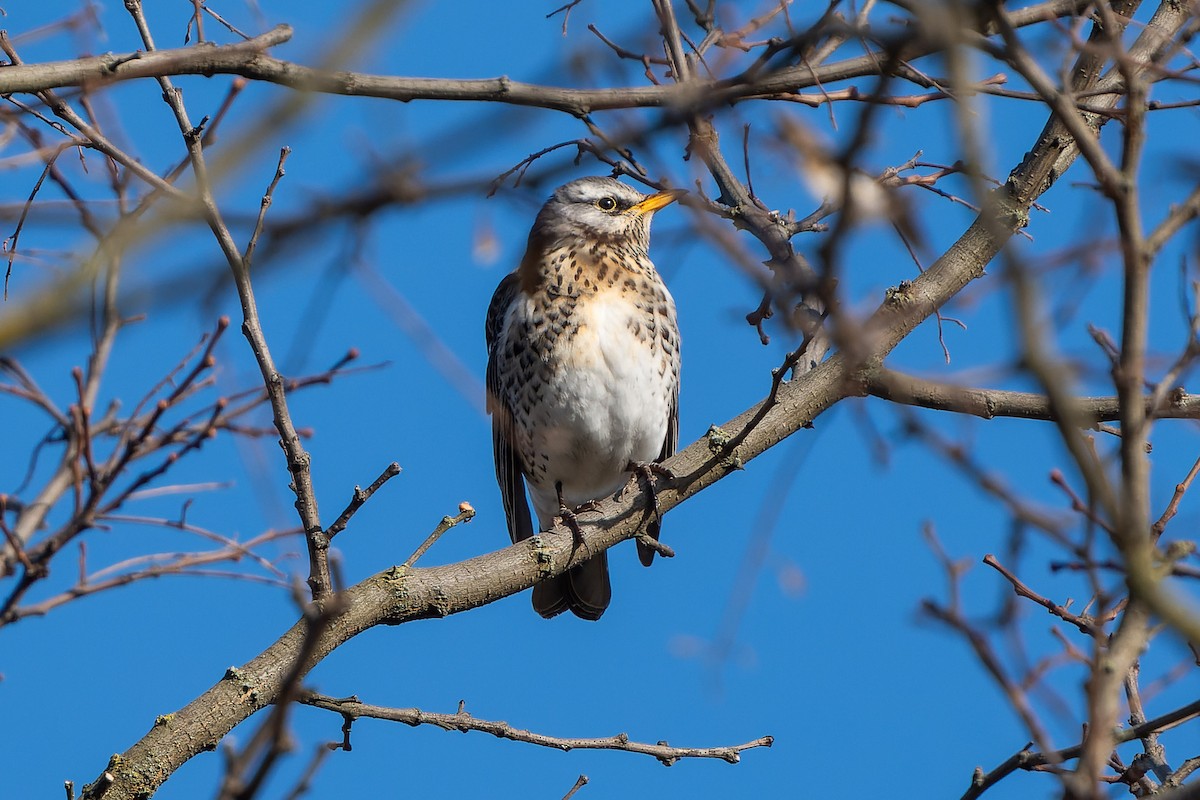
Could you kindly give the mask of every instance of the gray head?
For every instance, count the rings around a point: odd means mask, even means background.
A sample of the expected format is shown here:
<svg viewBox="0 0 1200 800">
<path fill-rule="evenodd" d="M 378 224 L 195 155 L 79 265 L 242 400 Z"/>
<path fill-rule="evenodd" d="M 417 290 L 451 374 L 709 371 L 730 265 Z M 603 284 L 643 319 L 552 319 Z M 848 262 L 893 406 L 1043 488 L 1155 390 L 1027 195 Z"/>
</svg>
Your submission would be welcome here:
<svg viewBox="0 0 1200 800">
<path fill-rule="evenodd" d="M 654 212 L 669 204 L 685 193 L 680 190 L 670 190 L 651 195 L 646 195 L 610 177 L 584 177 L 557 188 L 539 213 L 531 235 L 543 238 L 549 247 L 581 239 L 614 242 L 627 241 L 644 249 L 648 246 L 650 223 Z"/>
</svg>

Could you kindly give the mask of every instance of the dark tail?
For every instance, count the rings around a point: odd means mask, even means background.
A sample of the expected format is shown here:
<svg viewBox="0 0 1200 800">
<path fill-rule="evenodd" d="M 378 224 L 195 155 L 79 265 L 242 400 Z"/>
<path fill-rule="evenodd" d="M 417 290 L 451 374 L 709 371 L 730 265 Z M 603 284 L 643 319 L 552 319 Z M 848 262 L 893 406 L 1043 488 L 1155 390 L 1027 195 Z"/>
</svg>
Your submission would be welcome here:
<svg viewBox="0 0 1200 800">
<path fill-rule="evenodd" d="M 551 618 L 569 609 L 579 618 L 594 621 L 599 619 L 607 608 L 611 600 L 611 588 L 606 551 L 562 574 L 536 584 L 533 588 L 533 607 L 542 617 Z"/>
</svg>

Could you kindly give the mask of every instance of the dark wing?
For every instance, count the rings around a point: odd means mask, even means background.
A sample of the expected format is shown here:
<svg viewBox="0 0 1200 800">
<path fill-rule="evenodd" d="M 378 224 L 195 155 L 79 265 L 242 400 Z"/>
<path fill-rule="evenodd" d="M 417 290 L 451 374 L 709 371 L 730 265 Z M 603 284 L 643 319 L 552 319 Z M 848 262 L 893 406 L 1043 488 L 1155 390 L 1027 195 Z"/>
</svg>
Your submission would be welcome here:
<svg viewBox="0 0 1200 800">
<path fill-rule="evenodd" d="M 514 272 L 505 276 L 497 287 L 489 304 L 485 322 L 485 333 L 486 345 L 489 356 L 489 371 L 491 367 L 491 360 L 494 356 L 494 349 L 501 333 L 507 311 L 515 299 L 519 289 L 518 273 Z"/>
<path fill-rule="evenodd" d="M 514 446 L 513 417 L 499 374 L 499 347 L 504 319 L 519 290 L 519 285 L 516 273 L 511 273 L 501 281 L 489 305 L 485 326 L 485 334 L 489 356 L 486 373 L 487 409 L 492 418 L 493 444 L 496 475 L 501 492 L 509 532 L 513 543 L 531 537 L 534 531 L 525 491 L 521 458 Z"/>
<path fill-rule="evenodd" d="M 499 372 L 504 321 L 508 310 L 520 291 L 519 276 L 515 272 L 502 279 L 489 305 L 485 326 L 485 334 L 489 356 L 486 373 L 487 409 L 492 418 L 494 462 L 510 536 L 514 543 L 532 537 L 535 532 L 525 491 L 523 462 L 515 446 L 513 414 Z M 573 587 L 569 575 L 565 573 L 542 581 L 533 587 L 533 606 L 541 616 L 549 618 L 575 607 Z M 587 619 L 597 619 L 607 605 L 609 596 L 606 563 L 588 564 L 572 569 L 581 573 L 581 585 L 591 604 L 581 604 L 576 614 Z"/>
<path fill-rule="evenodd" d="M 675 454 L 678 444 L 678 386 L 677 384 L 669 406 L 667 432 L 662 449 L 656 461 L 660 463 Z M 637 548 L 640 561 L 645 566 L 651 566 L 656 551 L 638 541 Z M 661 533 L 661 519 L 655 519 L 647 525 L 647 532 L 655 541 L 659 540 Z"/>
</svg>

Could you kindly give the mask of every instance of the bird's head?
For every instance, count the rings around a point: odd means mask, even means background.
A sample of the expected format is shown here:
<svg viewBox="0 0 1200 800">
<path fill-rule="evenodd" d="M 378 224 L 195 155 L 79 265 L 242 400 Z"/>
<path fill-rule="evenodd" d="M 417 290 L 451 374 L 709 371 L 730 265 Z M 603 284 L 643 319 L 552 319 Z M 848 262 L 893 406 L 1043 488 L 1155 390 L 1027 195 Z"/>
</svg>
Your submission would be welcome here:
<svg viewBox="0 0 1200 800">
<path fill-rule="evenodd" d="M 680 190 L 669 190 L 650 195 L 646 195 L 610 177 L 585 177 L 568 183 L 558 188 L 539 212 L 533 234 L 548 241 L 549 246 L 575 241 L 593 239 L 608 242 L 627 242 L 639 245 L 644 249 L 648 246 L 650 223 L 654 212 L 673 202 L 687 192 Z"/>
</svg>

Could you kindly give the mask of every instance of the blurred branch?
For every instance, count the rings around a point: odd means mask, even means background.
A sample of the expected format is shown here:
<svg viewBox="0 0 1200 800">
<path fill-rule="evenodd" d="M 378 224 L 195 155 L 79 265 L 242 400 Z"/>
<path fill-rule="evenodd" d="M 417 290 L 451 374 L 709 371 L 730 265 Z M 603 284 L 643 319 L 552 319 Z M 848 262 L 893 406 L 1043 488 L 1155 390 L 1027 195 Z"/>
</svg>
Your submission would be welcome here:
<svg viewBox="0 0 1200 800">
<path fill-rule="evenodd" d="M 1177 233 L 1188 223 L 1200 216 L 1200 185 L 1191 191 L 1186 199 L 1180 203 L 1173 206 L 1168 214 L 1147 238 L 1145 246 L 1149 254 L 1155 254 Z"/>
<path fill-rule="evenodd" d="M 284 754 L 291 748 L 287 727 L 293 701 L 301 689 L 301 681 L 310 668 L 310 660 L 318 648 L 322 636 L 344 610 L 344 602 L 340 595 L 334 595 L 319 603 L 307 603 L 297 585 L 294 598 L 302 613 L 303 634 L 287 660 L 275 665 L 282 683 L 274 707 L 241 751 L 228 750 L 225 774 L 218 795 L 218 800 L 249 800 L 256 795 Z M 226 681 L 237 683 L 244 677 L 235 669 L 230 669 L 225 676 Z M 168 720 L 163 727 L 170 727 L 173 720 Z"/>
<path fill-rule="evenodd" d="M 923 612 L 961 635 L 970 646 L 979 662 L 1004 694 L 1031 738 L 1045 751 L 1050 743 L 1049 735 L 1042 721 L 1030 701 L 1029 694 L 1023 684 L 1012 676 L 985 633 L 967 618 L 962 606 L 960 584 L 967 565 L 953 560 L 942 547 L 931 524 L 925 527 L 925 538 L 942 566 L 947 581 L 948 599 L 945 603 L 939 603 L 930 598 L 925 599 L 921 606 Z"/>
<path fill-rule="evenodd" d="M 1051 614 L 1076 627 L 1081 633 L 1091 636 L 1103 635 L 1103 624 L 1112 621 L 1123 608 L 1125 604 L 1118 604 L 1098 618 L 1086 614 L 1080 615 L 1070 611 L 1064 606 L 1056 603 L 1032 590 L 996 559 L 994 555 L 989 554 L 984 557 L 983 562 L 997 571 L 1011 584 L 1016 594 L 1032 601 L 1044 608 Z"/>
<path fill-rule="evenodd" d="M 1048 765 L 1059 764 L 1079 757 L 1084 745 L 1078 745 L 1046 753 L 1038 753 L 1026 747 L 986 774 L 979 770 L 973 778 L 971 787 L 962 796 L 962 800 L 974 800 L 1006 776 L 1018 770 L 1033 771 Z M 1135 726 L 1114 731 L 1114 738 L 1118 744 L 1136 740 L 1155 733 L 1161 733 L 1200 716 L 1200 699 Z"/>
<path fill-rule="evenodd" d="M 1006 485 L 1002 477 L 991 471 L 964 446 L 947 438 L 921 422 L 910 414 L 903 414 L 904 432 L 918 439 L 938 455 L 950 462 L 963 477 L 978 486 L 980 490 L 993 497 L 1003 505 L 1014 520 L 1043 532 L 1059 544 L 1067 545 L 1069 541 L 1065 532 L 1066 525 L 1061 516 L 1046 511 L 1026 500 Z"/>
<path fill-rule="evenodd" d="M 222 46 L 208 45 L 156 51 L 137 51 L 119 55 L 111 54 L 50 63 L 6 66 L 0 73 L 0 93 L 39 92 L 51 89 L 86 85 L 93 88 L 115 81 L 186 73 L 181 67 L 198 67 L 206 61 L 213 66 L 252 59 L 266 49 L 290 40 L 292 35 L 291 26 L 280 25 L 268 32 L 247 41 Z M 198 69 L 201 74 L 207 70 Z"/>
<path fill-rule="evenodd" d="M 211 373 L 217 368 L 212 349 L 229 322 L 222 316 L 211 334 L 204 335 L 199 343 L 141 398 L 128 415 L 119 415 L 114 405 L 98 420 L 89 409 L 85 416 L 78 403 L 70 405 L 71 417 L 63 415 L 15 359 L 1 359 L 0 366 L 17 381 L 14 385 L 0 383 L 0 392 L 11 387 L 14 395 L 54 412 L 59 422 L 50 438 L 62 443 L 63 454 L 43 488 L 29 500 L 0 494 L 0 509 L 18 514 L 13 527 L 4 526 L 0 549 L 0 581 L 20 569 L 20 576 L 0 607 L 0 626 L 80 597 L 147 577 L 177 573 L 160 565 L 134 573 L 104 578 L 115 567 L 107 567 L 89 576 L 81 567 L 80 583 L 37 607 L 19 605 L 32 586 L 50 575 L 52 563 L 76 537 L 91 529 L 117 522 L 150 524 L 196 534 L 227 547 L 227 557 L 215 561 L 235 561 L 244 555 L 255 558 L 247 549 L 252 543 L 242 544 L 186 523 L 187 502 L 179 520 L 157 519 L 119 514 L 129 502 L 170 491 L 193 491 L 196 487 L 169 486 L 149 490 L 185 456 L 199 451 L 207 440 L 221 432 L 250 437 L 278 434 L 275 429 L 258 429 L 239 422 L 269 400 L 264 387 L 217 398 L 191 410 L 184 405 L 212 386 Z M 334 377 L 352 372 L 343 368 L 357 355 L 352 351 L 327 371 L 284 381 L 289 392 L 329 383 Z M 64 522 L 46 531 L 45 521 L 66 495 L 75 501 Z M 202 559 L 189 565 L 213 562 L 204 554 L 175 554 L 176 559 Z M 87 378 L 79 372 L 86 393 Z M 98 363 L 94 356 L 90 362 L 96 370 Z M 151 463 L 135 473 L 136 466 Z"/>
</svg>

